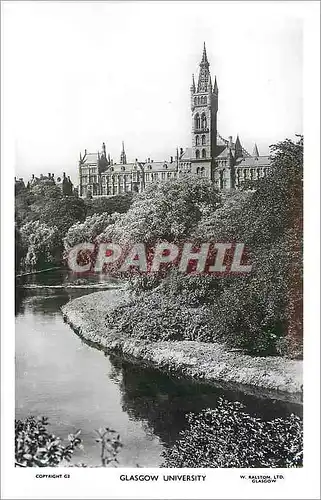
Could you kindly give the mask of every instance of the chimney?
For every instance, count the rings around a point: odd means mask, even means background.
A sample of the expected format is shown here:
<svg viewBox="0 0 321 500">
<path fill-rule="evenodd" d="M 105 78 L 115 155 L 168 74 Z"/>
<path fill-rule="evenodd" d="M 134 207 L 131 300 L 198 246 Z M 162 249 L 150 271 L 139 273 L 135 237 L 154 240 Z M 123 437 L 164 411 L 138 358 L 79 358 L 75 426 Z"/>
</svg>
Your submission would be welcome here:
<svg viewBox="0 0 321 500">
<path fill-rule="evenodd" d="M 171 156 L 170 159 L 170 163 L 173 163 L 173 156 Z"/>
<path fill-rule="evenodd" d="M 51 176 L 51 173 L 48 173 L 48 177 L 50 180 Z"/>
<path fill-rule="evenodd" d="M 63 172 L 63 178 L 67 177 L 66 176 L 65 172 Z"/>
<path fill-rule="evenodd" d="M 34 180 L 35 176 L 36 175 L 32 174 L 32 180 Z"/>
</svg>

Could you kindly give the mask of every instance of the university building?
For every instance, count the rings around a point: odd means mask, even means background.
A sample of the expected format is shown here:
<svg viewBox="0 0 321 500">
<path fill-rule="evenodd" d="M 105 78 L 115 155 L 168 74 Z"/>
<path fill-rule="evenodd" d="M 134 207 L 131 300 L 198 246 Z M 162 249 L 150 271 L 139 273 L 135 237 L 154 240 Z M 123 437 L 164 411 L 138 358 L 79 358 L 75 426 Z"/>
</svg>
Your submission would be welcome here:
<svg viewBox="0 0 321 500">
<path fill-rule="evenodd" d="M 119 162 L 114 162 L 106 151 L 104 142 L 101 151 L 94 153 L 89 153 L 85 150 L 84 154 L 80 153 L 79 166 L 79 197 L 92 196 L 96 197 L 114 195 L 132 191 L 140 192 L 144 190 L 149 183 L 176 178 L 189 174 L 193 174 L 205 177 L 211 180 L 219 190 L 239 189 L 243 183 L 249 180 L 256 180 L 268 174 L 270 170 L 270 161 L 268 156 L 260 156 L 256 143 L 251 155 L 243 148 L 239 136 L 234 143 L 231 135 L 227 140 L 220 136 L 217 129 L 217 119 L 219 91 L 216 78 L 212 82 L 206 51 L 205 42 L 200 67 L 197 86 L 193 75 L 190 90 L 190 100 L 192 124 L 191 146 L 185 150 L 181 148 L 166 161 L 154 161 L 149 158 L 143 162 L 136 159 L 133 163 L 128 163 L 123 142 Z"/>
</svg>

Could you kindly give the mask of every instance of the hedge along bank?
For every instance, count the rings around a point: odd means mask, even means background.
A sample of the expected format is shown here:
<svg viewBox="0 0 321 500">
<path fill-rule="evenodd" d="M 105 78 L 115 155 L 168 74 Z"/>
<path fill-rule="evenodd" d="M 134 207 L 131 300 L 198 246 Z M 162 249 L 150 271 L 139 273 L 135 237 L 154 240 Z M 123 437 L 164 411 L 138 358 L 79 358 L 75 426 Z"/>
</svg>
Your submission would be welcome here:
<svg viewBox="0 0 321 500">
<path fill-rule="evenodd" d="M 173 266 L 183 274 L 200 274 L 224 276 L 228 274 L 249 274 L 253 269 L 247 258 L 244 243 L 234 242 L 205 242 L 201 243 L 195 242 L 174 243 L 166 241 L 161 241 L 152 246 L 142 243 L 127 244 L 123 246 L 113 242 L 95 243 L 84 242 L 73 247 L 68 253 L 67 260 L 69 268 L 76 273 L 104 273 L 108 274 L 133 272 L 141 274 L 150 274 L 168 271 Z"/>
</svg>

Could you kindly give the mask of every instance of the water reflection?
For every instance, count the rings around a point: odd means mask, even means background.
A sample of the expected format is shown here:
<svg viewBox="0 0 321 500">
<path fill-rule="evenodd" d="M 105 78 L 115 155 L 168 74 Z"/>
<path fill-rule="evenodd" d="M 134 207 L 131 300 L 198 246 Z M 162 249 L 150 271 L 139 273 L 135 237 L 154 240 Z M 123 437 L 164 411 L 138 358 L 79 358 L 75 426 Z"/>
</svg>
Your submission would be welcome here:
<svg viewBox="0 0 321 500">
<path fill-rule="evenodd" d="M 149 368 L 145 368 L 113 356 L 109 356 L 114 368 L 109 376 L 118 383 L 122 394 L 122 406 L 132 419 L 146 422 L 149 428 L 167 445 L 173 444 L 177 438 L 180 431 L 185 428 L 187 423 L 186 416 L 189 412 L 199 412 L 206 407 L 215 408 L 218 398 L 222 397 L 231 401 L 240 401 L 245 405 L 248 412 L 267 420 L 277 417 L 290 415 L 291 413 L 302 414 L 302 406 L 277 400 L 263 399 L 248 395 L 238 391 L 228 391 L 211 385 L 174 378 Z"/>
</svg>

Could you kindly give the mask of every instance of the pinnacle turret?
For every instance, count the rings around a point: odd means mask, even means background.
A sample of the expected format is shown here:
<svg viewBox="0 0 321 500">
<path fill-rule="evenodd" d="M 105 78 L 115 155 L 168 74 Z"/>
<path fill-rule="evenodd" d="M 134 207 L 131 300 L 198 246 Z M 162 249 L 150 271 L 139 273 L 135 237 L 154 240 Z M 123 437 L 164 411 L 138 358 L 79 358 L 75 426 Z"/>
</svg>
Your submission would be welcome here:
<svg viewBox="0 0 321 500">
<path fill-rule="evenodd" d="M 191 92 L 195 93 L 196 92 L 196 88 L 195 83 L 194 74 L 192 74 L 192 79 Z"/>
<path fill-rule="evenodd" d="M 122 141 L 122 149 L 120 157 L 120 163 L 123 164 L 127 164 L 127 162 L 125 150 L 124 145 L 124 141 Z"/>
<path fill-rule="evenodd" d="M 252 154 L 253 157 L 257 158 L 259 157 L 259 153 L 258 148 L 256 143 L 255 142 Z"/>
<path fill-rule="evenodd" d="M 238 134 L 236 139 L 235 146 L 235 158 L 242 157 L 243 155 L 243 150 L 239 137 L 239 135 Z"/>
<path fill-rule="evenodd" d="M 218 88 L 216 76 L 215 75 L 214 87 L 213 92 L 216 94 L 218 94 Z"/>
</svg>

